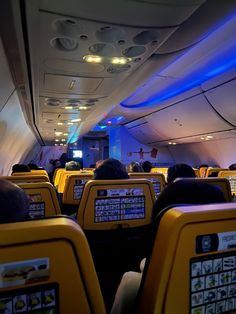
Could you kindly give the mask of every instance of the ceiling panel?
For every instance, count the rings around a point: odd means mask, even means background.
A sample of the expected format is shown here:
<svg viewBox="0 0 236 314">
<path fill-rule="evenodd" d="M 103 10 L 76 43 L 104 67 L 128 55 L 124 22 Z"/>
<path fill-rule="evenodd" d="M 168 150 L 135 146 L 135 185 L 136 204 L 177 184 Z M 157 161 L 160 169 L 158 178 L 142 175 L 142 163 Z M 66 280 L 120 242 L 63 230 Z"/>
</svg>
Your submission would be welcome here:
<svg viewBox="0 0 236 314">
<path fill-rule="evenodd" d="M 0 76 L 0 83 L 1 81 L 0 88 L 0 113 L 1 111 L 9 97 L 12 93 L 14 91 L 15 87 L 12 81 L 11 75 L 9 69 L 7 65 L 7 61 L 4 49 L 2 44 L 1 37 L 0 40 L 0 57 L 1 55 L 0 62 L 0 69 L 1 67 Z"/>
<path fill-rule="evenodd" d="M 148 132 L 145 133 L 146 142 L 152 142 L 155 137 L 157 141 L 168 140 L 172 140 L 180 138 L 204 134 L 218 131 L 227 130 L 230 126 L 216 114 L 214 110 L 209 105 L 206 100 L 201 94 L 192 98 L 156 112 L 146 117 L 142 121 L 146 120 L 148 124 Z M 135 136 L 142 133 L 143 124 L 141 124 L 135 128 L 135 131 L 129 130 Z M 132 124 L 139 125 L 139 119 Z M 127 124 L 126 127 L 129 128 L 130 124 Z"/>
<path fill-rule="evenodd" d="M 89 78 L 81 77 L 69 76 L 57 75 L 49 74 L 45 74 L 44 84 L 44 88 L 47 90 L 56 91 L 56 92 L 72 94 L 86 94 L 95 92 L 98 87 L 101 83 L 103 79 L 101 78 Z"/>
<path fill-rule="evenodd" d="M 60 14 L 69 15 L 73 16 L 77 14 L 84 18 L 111 23 L 130 25 L 136 26 L 153 27 L 159 26 L 160 27 L 180 24 L 190 16 L 205 0 L 160 0 L 157 1 L 153 0 L 144 1 L 130 0 L 101 0 L 97 1 L 91 0 L 82 1 L 72 0 L 63 1 L 53 0 L 40 0 L 40 10 L 56 12 Z"/>
<path fill-rule="evenodd" d="M 236 126 L 236 80 L 233 80 L 225 84 L 219 86 L 207 92 L 205 92 L 205 94 L 211 104 L 222 116 L 225 119 L 235 126 Z"/>
</svg>

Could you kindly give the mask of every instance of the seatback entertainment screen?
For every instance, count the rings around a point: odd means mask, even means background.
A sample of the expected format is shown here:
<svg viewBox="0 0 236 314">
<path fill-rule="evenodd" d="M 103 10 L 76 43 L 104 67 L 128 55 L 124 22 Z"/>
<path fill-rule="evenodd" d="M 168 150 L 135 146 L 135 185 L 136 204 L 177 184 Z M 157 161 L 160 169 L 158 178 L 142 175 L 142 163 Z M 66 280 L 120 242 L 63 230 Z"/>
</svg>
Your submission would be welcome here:
<svg viewBox="0 0 236 314">
<path fill-rule="evenodd" d="M 94 209 L 95 207 L 94 218 L 95 223 L 105 222 L 118 221 L 137 219 L 141 219 L 145 218 L 145 198 L 143 189 L 139 188 L 132 189 L 116 189 L 98 190 L 97 196 L 98 196 L 95 200 Z"/>
</svg>

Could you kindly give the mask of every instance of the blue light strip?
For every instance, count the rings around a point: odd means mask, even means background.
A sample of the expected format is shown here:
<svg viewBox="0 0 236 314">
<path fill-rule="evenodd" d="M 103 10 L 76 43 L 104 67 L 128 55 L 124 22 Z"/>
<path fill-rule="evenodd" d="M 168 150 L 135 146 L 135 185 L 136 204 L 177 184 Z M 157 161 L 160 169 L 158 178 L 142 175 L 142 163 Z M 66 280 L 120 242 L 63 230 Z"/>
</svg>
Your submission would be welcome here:
<svg viewBox="0 0 236 314">
<path fill-rule="evenodd" d="M 236 67 L 236 42 L 234 43 L 230 43 L 230 48 L 227 49 L 223 46 L 223 52 L 219 53 L 213 57 L 208 63 L 199 68 L 195 71 L 183 78 L 173 83 L 168 87 L 155 94 L 150 97 L 145 101 L 139 103 L 133 104 L 127 104 L 128 100 L 130 102 L 134 94 L 122 102 L 121 106 L 128 108 L 134 108 L 150 106 L 178 95 L 200 85 L 201 84 L 214 77 Z M 235 18 L 235 16 L 231 17 L 227 22 L 229 22 Z M 182 55 L 177 59 L 182 59 L 186 55 Z M 176 59 L 172 64 L 176 62 Z M 231 39 L 234 41 L 234 38 Z M 189 53 L 189 51 L 186 52 Z"/>
</svg>

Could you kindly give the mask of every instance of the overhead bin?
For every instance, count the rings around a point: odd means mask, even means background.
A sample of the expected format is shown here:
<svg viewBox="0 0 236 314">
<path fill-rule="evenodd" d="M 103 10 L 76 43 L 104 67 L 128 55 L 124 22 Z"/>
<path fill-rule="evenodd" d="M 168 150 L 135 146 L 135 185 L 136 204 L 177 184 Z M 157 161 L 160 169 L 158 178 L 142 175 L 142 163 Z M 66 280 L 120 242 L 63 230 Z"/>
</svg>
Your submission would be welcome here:
<svg viewBox="0 0 236 314">
<path fill-rule="evenodd" d="M 152 142 L 154 137 L 158 141 L 185 137 L 189 137 L 214 132 L 223 131 L 229 129 L 230 125 L 223 120 L 212 108 L 202 94 L 163 109 L 145 117 L 146 118 L 141 119 L 149 124 L 140 124 L 139 126 L 130 128 L 129 131 L 133 136 L 140 139 L 141 134 L 144 132 L 145 142 Z M 136 124 L 138 125 L 140 121 L 137 119 Z M 125 126 L 129 128 L 130 123 Z"/>
<path fill-rule="evenodd" d="M 236 91 L 236 79 L 233 80 L 228 82 L 215 88 L 208 91 L 205 94 L 207 98 L 211 104 L 224 119 L 225 119 L 233 125 L 236 126 L 236 111 L 235 107 Z"/>
</svg>

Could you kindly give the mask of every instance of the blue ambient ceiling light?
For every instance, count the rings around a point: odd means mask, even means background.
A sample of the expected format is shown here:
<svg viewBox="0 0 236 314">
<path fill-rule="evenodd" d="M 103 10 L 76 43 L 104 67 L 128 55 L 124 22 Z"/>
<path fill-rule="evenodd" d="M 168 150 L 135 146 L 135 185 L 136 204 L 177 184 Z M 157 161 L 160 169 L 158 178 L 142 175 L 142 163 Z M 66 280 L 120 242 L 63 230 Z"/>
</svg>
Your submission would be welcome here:
<svg viewBox="0 0 236 314">
<path fill-rule="evenodd" d="M 219 38 L 223 37 L 227 32 L 231 35 L 232 29 L 236 29 L 236 16 L 231 16 L 214 30 L 197 45 L 192 48 L 173 62 L 167 66 L 164 70 L 166 70 L 174 64 L 182 61 L 192 54 L 196 54 L 201 62 L 199 63 L 184 76 L 170 82 L 169 86 L 158 91 L 144 101 L 137 103 L 131 103 L 133 97 L 137 97 L 138 93 L 142 96 L 143 89 L 137 90 L 134 94 L 130 96 L 121 103 L 121 106 L 128 108 L 136 108 L 150 106 L 166 100 L 178 95 L 200 85 L 210 79 L 236 67 L 236 41 L 234 36 L 229 36 L 226 38 L 227 42 L 227 46 L 225 43 L 219 44 Z M 218 49 L 213 49 L 209 56 L 207 49 L 208 40 L 212 41 L 214 46 L 215 40 L 219 45 Z M 197 53 L 200 45 L 205 49 L 207 59 L 202 59 L 201 52 Z M 155 76 L 162 75 L 162 70 Z"/>
</svg>

